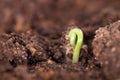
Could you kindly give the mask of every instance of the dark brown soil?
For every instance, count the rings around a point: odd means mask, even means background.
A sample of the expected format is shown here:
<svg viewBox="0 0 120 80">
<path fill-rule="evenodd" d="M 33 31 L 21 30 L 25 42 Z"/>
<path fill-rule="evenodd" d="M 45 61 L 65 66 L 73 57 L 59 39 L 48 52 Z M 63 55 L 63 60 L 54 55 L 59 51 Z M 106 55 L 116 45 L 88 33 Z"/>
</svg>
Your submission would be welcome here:
<svg viewBox="0 0 120 80">
<path fill-rule="evenodd" d="M 95 56 L 95 59 L 98 60 L 101 65 L 103 74 L 105 75 L 106 79 L 119 79 L 120 77 L 119 78 L 120 74 L 120 51 L 119 46 L 120 48 L 120 35 L 119 37 L 120 33 L 120 20 L 112 24 L 108 25 L 107 26 L 103 28 L 99 28 L 96 32 L 96 35 L 93 41 L 93 52 Z"/>
<path fill-rule="evenodd" d="M 120 1 L 118 0 L 79 0 L 0 0 L 0 80 L 119 80 L 120 78 L 120 48 L 119 50 L 120 44 L 120 5 L 119 7 Z M 65 36 L 69 33 L 67 32 L 74 27 L 77 27 L 82 29 L 84 33 L 84 42 L 79 60 L 79 62 L 75 64 L 71 63 L 71 54 L 66 56 L 66 46 L 68 43 Z"/>
</svg>

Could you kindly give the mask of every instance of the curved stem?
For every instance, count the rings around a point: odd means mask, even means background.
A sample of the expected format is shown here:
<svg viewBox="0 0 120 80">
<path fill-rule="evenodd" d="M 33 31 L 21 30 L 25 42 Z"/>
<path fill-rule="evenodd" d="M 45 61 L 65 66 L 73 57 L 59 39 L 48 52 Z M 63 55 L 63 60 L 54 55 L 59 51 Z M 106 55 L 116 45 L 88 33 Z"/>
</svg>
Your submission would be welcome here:
<svg viewBox="0 0 120 80">
<path fill-rule="evenodd" d="M 73 29 L 70 31 L 68 36 L 70 40 L 70 44 L 74 47 L 73 58 L 72 62 L 74 63 L 78 62 L 79 58 L 80 50 L 82 46 L 83 42 L 83 33 L 80 29 L 76 28 L 74 29 Z"/>
</svg>

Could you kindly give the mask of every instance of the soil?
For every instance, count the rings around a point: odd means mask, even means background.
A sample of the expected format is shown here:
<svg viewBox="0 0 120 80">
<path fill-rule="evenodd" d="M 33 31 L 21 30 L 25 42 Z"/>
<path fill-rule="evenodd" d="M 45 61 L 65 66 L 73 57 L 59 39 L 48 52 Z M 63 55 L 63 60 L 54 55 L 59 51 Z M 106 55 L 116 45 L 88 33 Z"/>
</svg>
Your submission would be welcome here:
<svg viewBox="0 0 120 80">
<path fill-rule="evenodd" d="M 120 5 L 119 7 L 120 1 L 118 0 L 90 0 L 92 1 L 86 0 L 0 0 L 0 80 L 74 80 L 120 80 L 120 48 L 119 50 L 120 44 Z M 70 29 L 75 28 L 73 27 L 78 27 L 83 31 L 84 35 L 84 41 L 78 63 L 72 63 L 71 60 L 72 55 L 70 54 L 66 55 L 66 45 L 69 45 L 66 37 Z"/>
</svg>

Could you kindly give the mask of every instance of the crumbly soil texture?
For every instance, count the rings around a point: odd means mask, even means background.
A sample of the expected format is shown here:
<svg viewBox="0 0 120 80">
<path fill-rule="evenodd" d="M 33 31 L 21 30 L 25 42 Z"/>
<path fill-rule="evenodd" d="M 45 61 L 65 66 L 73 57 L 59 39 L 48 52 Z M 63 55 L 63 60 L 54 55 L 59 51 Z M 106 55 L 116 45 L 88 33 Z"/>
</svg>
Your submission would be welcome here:
<svg viewBox="0 0 120 80">
<path fill-rule="evenodd" d="M 0 0 L 0 80 L 120 80 L 120 22 L 120 0 Z M 71 29 L 76 27 L 81 29 L 84 34 L 84 40 L 82 48 L 80 54 L 78 63 L 72 63 L 73 48 L 71 47 L 67 38 L 68 33 Z"/>
</svg>

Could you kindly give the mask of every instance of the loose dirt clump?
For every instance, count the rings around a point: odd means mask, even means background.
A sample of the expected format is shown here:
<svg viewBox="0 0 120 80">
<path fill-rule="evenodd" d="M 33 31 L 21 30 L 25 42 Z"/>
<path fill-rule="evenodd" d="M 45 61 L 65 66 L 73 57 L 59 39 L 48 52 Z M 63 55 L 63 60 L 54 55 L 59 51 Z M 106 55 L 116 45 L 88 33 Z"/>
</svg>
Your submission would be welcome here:
<svg viewBox="0 0 120 80">
<path fill-rule="evenodd" d="M 120 20 L 116 22 L 111 24 L 99 29 L 96 31 L 96 35 L 93 41 L 93 52 L 95 56 L 95 58 L 101 65 L 102 71 L 105 76 L 106 79 L 112 80 L 115 79 L 113 80 L 118 80 L 120 79 L 119 75 L 120 76 L 120 51 L 119 46 L 120 48 L 120 35 L 119 37 L 120 33 Z"/>
<path fill-rule="evenodd" d="M 6 34 L 5 33 L 0 35 L 1 40 L 0 43 L 1 51 L 0 49 L 1 53 L 1 60 L 4 59 L 5 59 L 10 62 L 13 66 L 17 66 L 17 64 L 34 64 L 41 61 L 47 60 L 48 57 L 45 51 L 44 51 L 47 47 L 44 45 L 47 44 L 47 41 L 45 44 L 45 40 L 44 41 L 44 43 L 42 39 L 43 39 L 45 38 L 40 37 L 40 36 L 38 37 L 36 33 L 36 36 L 33 32 L 32 35 L 30 31 L 25 32 L 27 33 L 20 33 L 22 34 L 16 33 Z"/>
</svg>

